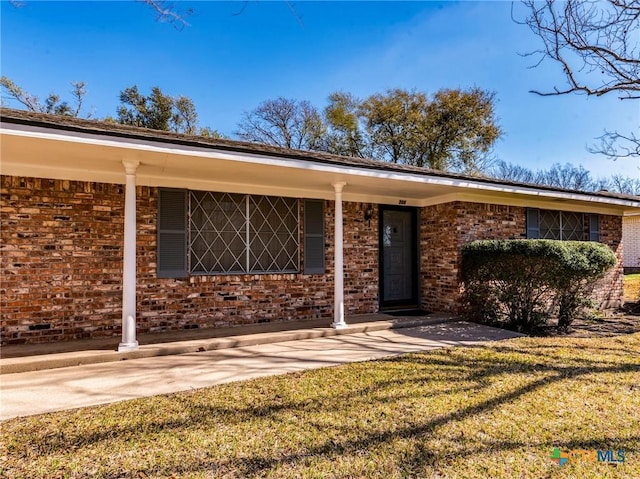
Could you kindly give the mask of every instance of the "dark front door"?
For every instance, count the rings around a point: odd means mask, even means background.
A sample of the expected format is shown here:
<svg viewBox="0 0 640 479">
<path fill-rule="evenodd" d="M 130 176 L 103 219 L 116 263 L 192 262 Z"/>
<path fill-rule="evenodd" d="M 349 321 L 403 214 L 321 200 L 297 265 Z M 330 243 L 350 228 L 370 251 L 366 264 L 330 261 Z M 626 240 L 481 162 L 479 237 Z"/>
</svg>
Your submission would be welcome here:
<svg viewBox="0 0 640 479">
<path fill-rule="evenodd" d="M 416 234 L 417 226 L 417 214 L 415 208 L 381 207 L 380 230 L 380 276 L 381 308 L 404 307 L 417 307 L 417 238 Z"/>
</svg>

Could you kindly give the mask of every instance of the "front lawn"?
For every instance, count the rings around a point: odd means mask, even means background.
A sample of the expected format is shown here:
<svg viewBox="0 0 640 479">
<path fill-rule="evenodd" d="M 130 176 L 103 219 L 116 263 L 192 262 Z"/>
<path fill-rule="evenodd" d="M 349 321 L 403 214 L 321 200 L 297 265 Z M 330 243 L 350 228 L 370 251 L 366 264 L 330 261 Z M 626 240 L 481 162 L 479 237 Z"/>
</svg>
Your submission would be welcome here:
<svg viewBox="0 0 640 479">
<path fill-rule="evenodd" d="M 635 274 L 628 274 L 624 276 L 624 297 L 626 301 L 634 302 L 640 300 L 640 273 Z"/>
<path fill-rule="evenodd" d="M 640 333 L 606 338 L 522 338 L 474 348 L 454 348 L 230 384 L 202 390 L 3 422 L 1 426 L 0 476 L 15 478 L 89 477 L 94 478 L 145 477 L 216 478 L 248 477 L 373 478 L 640 478 Z M 615 465 L 589 460 L 595 449 L 612 450 L 613 458 L 623 449 L 626 462 Z M 566 465 L 558 466 L 550 457 L 556 447 L 562 453 L 579 449 L 586 450 L 585 459 L 578 460 L 579 452 Z"/>
</svg>

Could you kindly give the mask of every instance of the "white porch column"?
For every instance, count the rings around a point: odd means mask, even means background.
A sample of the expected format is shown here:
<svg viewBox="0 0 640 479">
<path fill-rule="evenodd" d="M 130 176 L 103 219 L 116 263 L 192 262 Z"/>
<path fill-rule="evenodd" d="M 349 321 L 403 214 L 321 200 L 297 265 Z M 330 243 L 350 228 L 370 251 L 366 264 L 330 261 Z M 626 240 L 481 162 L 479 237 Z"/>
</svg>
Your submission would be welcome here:
<svg viewBox="0 0 640 479">
<path fill-rule="evenodd" d="M 126 176 L 124 222 L 123 274 L 122 287 L 123 292 L 122 313 L 122 341 L 119 345 L 118 351 L 138 350 L 138 342 L 136 338 L 136 172 L 139 162 L 135 160 L 123 160 Z"/>
<path fill-rule="evenodd" d="M 345 322 L 344 311 L 344 284 L 343 271 L 344 267 L 343 262 L 343 226 L 342 203 L 342 193 L 343 187 L 347 184 L 344 182 L 338 182 L 333 184 L 335 192 L 335 222 L 334 226 L 335 230 L 334 237 L 334 321 L 331 326 L 336 329 L 341 329 L 349 327 Z"/>
</svg>

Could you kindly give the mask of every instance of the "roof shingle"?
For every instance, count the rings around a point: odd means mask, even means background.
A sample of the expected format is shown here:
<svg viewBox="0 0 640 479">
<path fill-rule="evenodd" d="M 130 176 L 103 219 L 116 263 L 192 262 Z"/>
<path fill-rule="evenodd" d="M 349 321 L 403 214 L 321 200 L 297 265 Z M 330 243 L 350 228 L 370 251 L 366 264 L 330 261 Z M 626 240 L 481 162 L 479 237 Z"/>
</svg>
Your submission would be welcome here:
<svg viewBox="0 0 640 479">
<path fill-rule="evenodd" d="M 285 158 L 377 170 L 470 181 L 480 183 L 533 188 L 551 191 L 566 192 L 575 192 L 577 191 L 543 185 L 509 181 L 481 176 L 474 176 L 429 169 L 408 165 L 391 163 L 369 159 L 336 155 L 324 152 L 286 149 L 278 146 L 224 139 L 218 139 L 136 127 L 97 120 L 85 119 L 5 108 L 0 108 L 0 118 L 2 122 L 54 129 L 80 133 L 102 135 L 120 138 L 136 139 L 243 153 L 261 154 Z M 638 201 L 640 196 L 626 195 L 607 192 L 590 192 L 580 191 L 580 193 L 596 196 Z"/>
</svg>

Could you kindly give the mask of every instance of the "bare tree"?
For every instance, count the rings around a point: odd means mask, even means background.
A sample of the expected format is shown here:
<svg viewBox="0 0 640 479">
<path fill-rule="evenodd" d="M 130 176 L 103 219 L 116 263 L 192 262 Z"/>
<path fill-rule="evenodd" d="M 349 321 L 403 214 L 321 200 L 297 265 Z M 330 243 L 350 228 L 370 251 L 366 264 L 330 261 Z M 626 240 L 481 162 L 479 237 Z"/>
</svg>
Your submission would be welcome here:
<svg viewBox="0 0 640 479">
<path fill-rule="evenodd" d="M 577 166 L 567 163 L 563 165 L 556 163 L 547 170 L 540 170 L 534 171 L 528 168 L 501 160 L 496 162 L 489 171 L 488 176 L 494 178 L 505 180 L 550 186 L 590 192 L 601 191 L 607 191 L 632 195 L 640 195 L 640 178 L 633 178 L 617 174 L 607 178 L 594 178 L 588 170 L 581 166 Z"/>
<path fill-rule="evenodd" d="M 530 183 L 534 183 L 536 178 L 536 174 L 528 168 L 515 164 L 507 162 L 503 160 L 499 160 L 494 164 L 492 169 L 488 172 L 490 177 L 517 182 Z"/>
<path fill-rule="evenodd" d="M 533 89 L 534 93 L 545 96 L 580 92 L 589 95 L 599 96 L 612 92 L 618 93 L 622 99 L 640 99 L 640 93 L 640 22 L 640 0 L 611 0 L 601 1 L 567 0 L 562 2 L 551 0 L 540 2 L 532 0 L 523 1 L 529 12 L 529 16 L 523 22 L 543 41 L 543 48 L 529 54 L 540 56 L 539 63 L 548 58 L 561 64 L 568 85 L 564 87 L 554 87 L 553 91 L 543 92 Z"/>
<path fill-rule="evenodd" d="M 242 120 L 239 124 L 236 134 L 242 140 L 273 145 L 288 148 L 308 150 L 316 150 L 320 149 L 325 136 L 326 128 L 319 111 L 307 101 L 298 101 L 280 97 L 274 100 L 266 100 L 255 109 L 249 112 L 245 112 Z"/>
<path fill-rule="evenodd" d="M 611 159 L 625 158 L 630 157 L 640 157 L 640 136 L 633 132 L 627 134 L 623 134 L 613 131 L 606 131 L 603 135 L 597 138 L 601 144 L 592 145 L 587 149 L 592 153 L 599 153 L 605 155 Z"/>
<path fill-rule="evenodd" d="M 173 2 L 170 2 L 158 0 L 138 0 L 138 1 L 147 5 L 156 13 L 156 20 L 159 22 L 172 24 L 176 28 L 180 30 L 191 25 L 186 21 L 187 17 L 193 14 L 193 9 L 190 8 L 184 11 L 178 10 Z"/>
<path fill-rule="evenodd" d="M 596 96 L 615 94 L 622 100 L 640 100 L 640 0 L 605 0 L 601 1 L 575 0 L 558 1 L 554 0 L 522 0 L 528 13 L 524 20 L 518 20 L 512 10 L 512 16 L 516 22 L 527 25 L 542 42 L 541 48 L 526 55 L 539 57 L 535 67 L 546 60 L 552 60 L 560 65 L 566 80 L 566 85 L 553 87 L 551 91 L 531 90 L 536 94 L 544 96 L 561 95 L 575 93 Z M 615 132 L 606 132 L 600 139 L 601 145 L 588 149 L 592 152 L 605 154 L 612 159 L 640 155 L 640 139 L 633 133 L 628 135 Z"/>
<path fill-rule="evenodd" d="M 586 191 L 592 191 L 594 188 L 594 183 L 592 178 L 590 172 L 580 165 L 576 167 L 568 162 L 564 165 L 557 163 L 547 170 L 540 170 L 537 175 L 536 182 L 552 186 L 556 186 L 562 188 Z"/>
<path fill-rule="evenodd" d="M 7 100 L 16 102 L 20 104 L 30 111 L 71 116 L 76 117 L 81 115 L 86 89 L 84 82 L 71 82 L 72 88 L 71 94 L 73 98 L 72 104 L 66 101 L 62 101 L 58 94 L 52 93 L 42 102 L 38 96 L 31 94 L 24 90 L 7 77 L 3 75 L 0 79 L 0 85 L 5 94 L 3 97 L 3 103 Z M 92 115 L 87 113 L 86 118 Z"/>
<path fill-rule="evenodd" d="M 627 177 L 620 175 L 613 175 L 611 178 L 610 183 L 606 189 L 616 192 L 632 195 L 640 195 L 640 179 Z"/>
</svg>

